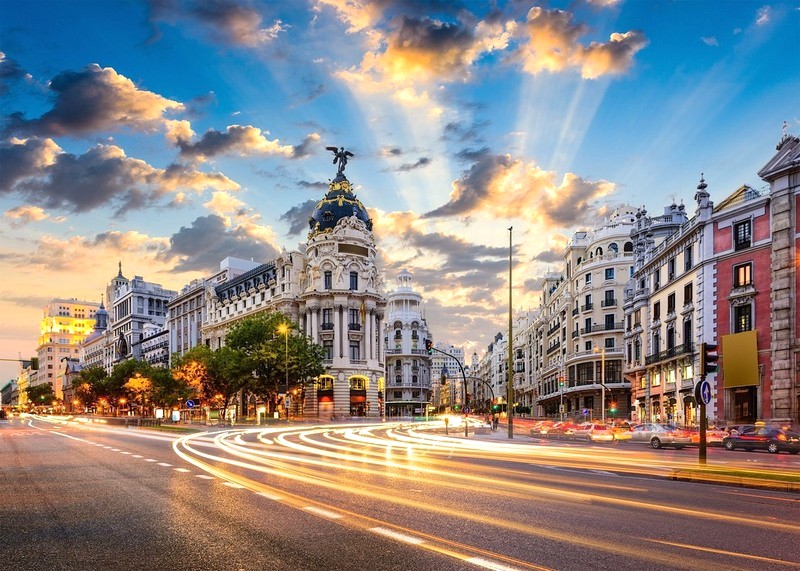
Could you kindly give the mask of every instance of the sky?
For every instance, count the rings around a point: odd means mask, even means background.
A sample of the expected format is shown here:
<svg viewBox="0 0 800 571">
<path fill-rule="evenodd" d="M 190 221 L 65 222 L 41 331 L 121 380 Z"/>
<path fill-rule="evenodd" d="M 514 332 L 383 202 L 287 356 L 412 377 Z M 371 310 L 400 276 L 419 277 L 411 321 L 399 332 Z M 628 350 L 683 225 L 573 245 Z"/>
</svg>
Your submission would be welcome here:
<svg viewBox="0 0 800 571">
<path fill-rule="evenodd" d="M 560 268 L 563 248 L 576 230 L 597 227 L 616 206 L 633 205 L 657 214 L 674 201 L 695 212 L 693 197 L 702 172 L 713 200 L 720 200 L 744 184 L 764 188 L 756 173 L 774 153 L 785 120 L 790 134 L 800 134 L 800 2 L 600 0 L 551 1 L 339 0 L 0 1 L 0 287 L 0 359 L 33 356 L 43 307 L 55 297 L 97 301 L 122 262 L 122 272 L 175 290 L 216 270 L 226 256 L 269 262 L 279 251 L 296 249 L 307 239 L 308 217 L 337 171 L 325 146 L 343 146 L 355 154 L 344 171 L 373 220 L 385 285 L 391 290 L 401 269 L 412 271 L 434 338 L 482 354 L 496 333 L 507 330 L 510 252 L 514 312 L 539 307 L 541 277 Z M 0 383 L 17 376 L 18 364 L 0 361 Z"/>
</svg>

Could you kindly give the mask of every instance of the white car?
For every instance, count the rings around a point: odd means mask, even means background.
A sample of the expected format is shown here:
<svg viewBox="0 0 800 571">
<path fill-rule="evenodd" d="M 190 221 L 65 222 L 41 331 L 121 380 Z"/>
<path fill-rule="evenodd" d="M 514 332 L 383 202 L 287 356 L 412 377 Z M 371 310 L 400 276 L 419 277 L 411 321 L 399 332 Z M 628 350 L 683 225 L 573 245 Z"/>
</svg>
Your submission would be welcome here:
<svg viewBox="0 0 800 571">
<path fill-rule="evenodd" d="M 645 442 L 650 444 L 655 450 L 666 446 L 671 446 L 677 449 L 681 449 L 692 443 L 692 438 L 690 434 L 675 426 L 652 423 L 645 423 L 634 427 L 631 432 L 631 440 L 635 442 Z"/>
</svg>

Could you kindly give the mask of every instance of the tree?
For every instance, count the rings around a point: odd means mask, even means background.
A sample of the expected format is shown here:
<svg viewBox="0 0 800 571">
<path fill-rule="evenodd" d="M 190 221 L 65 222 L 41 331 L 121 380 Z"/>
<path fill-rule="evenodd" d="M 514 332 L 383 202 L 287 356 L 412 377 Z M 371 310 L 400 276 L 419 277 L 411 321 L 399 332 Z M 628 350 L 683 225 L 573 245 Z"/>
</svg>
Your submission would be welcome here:
<svg viewBox="0 0 800 571">
<path fill-rule="evenodd" d="M 48 406 L 52 404 L 56 398 L 50 383 L 44 383 L 37 385 L 28 387 L 25 391 L 29 403 L 33 406 Z"/>
<path fill-rule="evenodd" d="M 73 380 L 72 387 L 78 399 L 88 406 L 92 405 L 99 397 L 107 380 L 108 376 L 104 368 L 97 366 L 91 366 L 81 370 Z"/>
<path fill-rule="evenodd" d="M 278 395 L 284 387 L 287 377 L 290 384 L 303 386 L 311 379 L 324 373 L 324 349 L 305 336 L 291 333 L 295 328 L 287 316 L 281 313 L 261 313 L 244 319 L 232 327 L 227 336 L 225 346 L 240 353 L 240 359 L 237 366 L 241 369 L 248 369 L 247 388 L 257 395 L 276 405 Z"/>
</svg>

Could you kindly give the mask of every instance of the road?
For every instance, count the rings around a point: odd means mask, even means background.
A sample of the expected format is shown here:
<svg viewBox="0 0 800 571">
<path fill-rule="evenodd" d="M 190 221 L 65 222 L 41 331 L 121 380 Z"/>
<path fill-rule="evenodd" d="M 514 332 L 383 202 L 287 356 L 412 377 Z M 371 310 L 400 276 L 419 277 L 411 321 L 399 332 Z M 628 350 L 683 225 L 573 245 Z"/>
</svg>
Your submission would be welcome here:
<svg viewBox="0 0 800 571">
<path fill-rule="evenodd" d="M 17 419 L 0 423 L 0 564 L 12 569 L 192 569 L 225 570 L 302 569 L 439 570 L 462 569 L 771 569 L 800 569 L 800 494 L 677 481 L 668 477 L 675 469 L 697 462 L 687 451 L 653 451 L 646 447 L 540 442 L 521 436 L 511 441 L 491 436 L 445 436 L 441 424 L 296 426 L 218 429 L 180 435 L 141 429 L 110 428 L 94 423 L 53 423 L 51 419 Z M 796 456 L 709 450 L 709 464 L 762 465 L 762 469 L 800 474 Z"/>
</svg>

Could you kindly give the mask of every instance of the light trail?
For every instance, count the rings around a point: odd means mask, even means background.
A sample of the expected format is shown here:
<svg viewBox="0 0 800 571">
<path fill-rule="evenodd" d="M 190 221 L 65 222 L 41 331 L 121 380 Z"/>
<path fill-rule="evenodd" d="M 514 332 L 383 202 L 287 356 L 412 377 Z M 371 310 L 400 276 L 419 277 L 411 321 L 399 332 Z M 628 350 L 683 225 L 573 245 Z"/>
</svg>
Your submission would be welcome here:
<svg viewBox="0 0 800 571">
<path fill-rule="evenodd" d="M 471 473 L 464 473 L 464 464 L 440 458 L 446 448 L 458 449 L 459 453 L 526 463 L 545 458 L 572 461 L 577 452 L 568 450 L 544 451 L 534 446 L 479 442 L 449 438 L 414 430 L 402 431 L 396 426 L 361 426 L 355 427 L 330 427 L 237 430 L 217 433 L 214 440 L 222 455 L 200 451 L 191 445 L 194 436 L 182 437 L 173 446 L 176 452 L 188 461 L 220 478 L 237 482 L 263 495 L 288 496 L 285 490 L 254 481 L 223 468 L 212 466 L 192 456 L 271 476 L 277 486 L 281 481 L 294 480 L 337 492 L 400 505 L 408 508 L 496 527 L 523 534 L 584 547 L 626 557 L 631 557 L 630 543 L 615 543 L 605 538 L 596 541 L 583 535 L 545 530 L 538 526 L 469 513 L 427 500 L 423 501 L 405 497 L 388 497 L 383 486 L 367 484 L 364 480 L 355 480 L 353 474 L 386 478 L 387 468 L 394 471 L 389 477 L 419 483 L 421 477 L 433 479 L 440 488 L 448 487 L 460 491 L 467 487 L 483 494 L 529 502 L 534 497 L 540 502 L 602 504 L 630 509 L 645 510 L 662 514 L 771 529 L 792 534 L 800 534 L 797 524 L 777 521 L 749 521 L 741 515 L 678 507 L 571 490 L 531 483 L 533 476 L 521 469 L 503 469 L 501 474 L 515 480 L 497 477 L 498 470 L 478 466 L 470 465 Z M 698 569 L 708 566 L 708 561 L 691 556 L 638 547 L 635 556 L 652 564 Z M 419 537 L 420 530 L 406 530 L 396 524 L 374 520 L 382 527 L 415 537 Z M 314 506 L 331 513 L 343 510 L 341 506 L 313 499 Z M 631 491 L 631 486 L 605 485 L 597 488 Z M 711 547 L 680 545 L 702 552 L 718 552 Z M 586 451 L 583 449 L 579 468 L 586 470 Z M 307 505 L 310 499 L 292 495 L 293 500 Z M 348 520 L 367 516 L 348 512 Z M 719 551 L 735 560 L 741 554 Z M 476 548 L 458 544 L 459 551 Z M 429 541 L 447 541 L 437 535 Z M 256 438 L 257 443 L 246 441 L 248 435 Z M 400 455 L 392 453 L 398 448 L 407 453 Z M 500 558 L 499 554 L 491 553 L 491 561 Z M 419 455 L 425 457 L 425 466 L 418 459 Z M 794 562 L 780 562 L 794 567 Z"/>
</svg>

